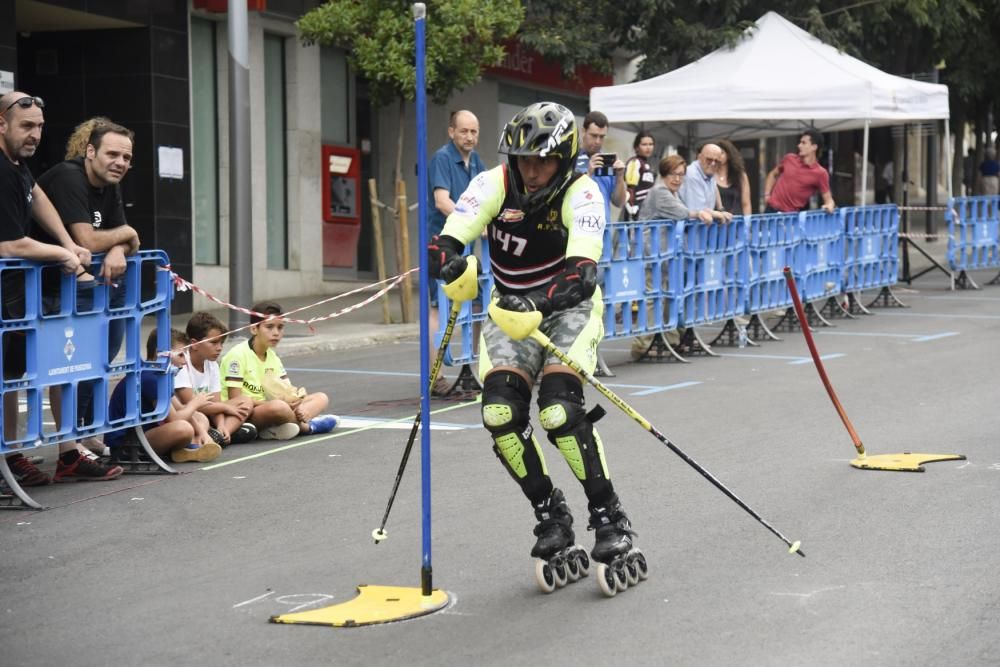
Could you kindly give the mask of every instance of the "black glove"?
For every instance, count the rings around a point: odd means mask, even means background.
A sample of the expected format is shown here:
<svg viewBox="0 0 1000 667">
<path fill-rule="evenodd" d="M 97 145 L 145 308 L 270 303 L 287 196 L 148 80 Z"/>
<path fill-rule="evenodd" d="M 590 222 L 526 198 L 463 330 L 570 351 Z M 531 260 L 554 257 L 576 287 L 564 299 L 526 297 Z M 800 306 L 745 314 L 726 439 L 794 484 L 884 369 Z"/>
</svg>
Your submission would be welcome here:
<svg viewBox="0 0 1000 667">
<path fill-rule="evenodd" d="M 428 271 L 431 278 L 439 278 L 450 284 L 462 275 L 467 267 L 467 261 L 462 254 L 464 250 L 464 244 L 453 237 L 445 235 L 435 235 L 427 246 L 429 263 L 428 264 Z"/>
<path fill-rule="evenodd" d="M 533 292 L 526 295 L 521 295 L 509 294 L 501 296 L 497 303 L 498 307 L 509 311 L 526 313 L 529 312 L 538 311 L 542 313 L 543 317 L 546 317 L 552 313 L 552 305 L 549 299 L 541 292 Z"/>
<path fill-rule="evenodd" d="M 553 310 L 564 310 L 572 307 L 591 297 L 596 290 L 597 278 L 596 264 L 593 260 L 577 257 L 567 257 L 564 270 L 554 278 L 545 295 L 551 303 Z"/>
</svg>

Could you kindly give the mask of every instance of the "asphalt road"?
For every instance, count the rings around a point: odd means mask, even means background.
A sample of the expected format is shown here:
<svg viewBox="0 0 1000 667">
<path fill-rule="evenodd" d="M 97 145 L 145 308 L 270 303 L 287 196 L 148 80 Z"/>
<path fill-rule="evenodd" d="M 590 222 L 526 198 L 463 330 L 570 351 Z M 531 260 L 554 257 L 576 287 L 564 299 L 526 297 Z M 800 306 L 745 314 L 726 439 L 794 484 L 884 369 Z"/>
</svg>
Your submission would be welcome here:
<svg viewBox="0 0 1000 667">
<path fill-rule="evenodd" d="M 433 583 L 452 597 L 446 610 L 403 623 L 348 629 L 268 624 L 271 615 L 348 601 L 359 584 L 420 586 L 421 547 L 419 456 L 412 458 L 387 527 L 389 538 L 376 547 L 369 536 L 382 516 L 417 401 L 419 347 L 410 343 L 297 357 L 285 362 L 298 383 L 327 392 L 348 426 L 322 437 L 230 447 L 215 464 L 182 466 L 187 474 L 45 488 L 36 493 L 52 510 L 0 513 L 0 664 L 7 665 L 473 665 L 1000 665 L 1000 502 L 999 380 L 1000 289 L 950 293 L 942 280 L 926 279 L 899 295 L 911 308 L 884 310 L 816 333 L 829 376 L 870 455 L 904 452 L 961 453 L 969 460 L 928 464 L 925 474 L 863 471 L 849 466 L 855 449 L 819 381 L 801 333 L 782 333 L 783 340 L 685 364 L 628 364 L 627 343 L 607 343 L 602 350 L 617 375 L 606 383 L 788 538 L 801 541 L 806 558 L 789 555 L 783 543 L 612 405 L 599 425 L 614 480 L 652 570 L 648 581 L 609 600 L 600 593 L 593 576 L 544 596 L 533 583 L 531 510 L 492 453 L 474 402 L 433 401 Z M 550 471 L 575 508 L 580 543 L 590 549 L 583 493 L 555 449 L 544 445 Z"/>
</svg>

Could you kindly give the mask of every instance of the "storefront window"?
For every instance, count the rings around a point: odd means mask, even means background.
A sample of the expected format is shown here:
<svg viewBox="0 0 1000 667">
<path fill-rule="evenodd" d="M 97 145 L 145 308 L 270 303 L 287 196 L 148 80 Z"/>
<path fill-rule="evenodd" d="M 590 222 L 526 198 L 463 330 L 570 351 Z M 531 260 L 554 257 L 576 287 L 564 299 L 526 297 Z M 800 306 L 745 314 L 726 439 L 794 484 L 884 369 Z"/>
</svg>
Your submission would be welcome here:
<svg viewBox="0 0 1000 667">
<path fill-rule="evenodd" d="M 271 269 L 288 269 L 287 236 L 287 168 L 286 149 L 287 135 L 285 102 L 287 95 L 285 71 L 285 38 L 271 34 L 264 34 L 264 82 L 266 93 L 264 99 L 265 129 L 265 159 L 267 210 L 266 238 L 267 242 L 267 267 Z"/>
<path fill-rule="evenodd" d="M 196 264 L 219 265 L 219 199 L 217 73 L 215 23 L 202 19 L 192 17 L 190 37 L 191 41 L 192 164 L 193 172 L 192 182 L 195 252 Z"/>
</svg>

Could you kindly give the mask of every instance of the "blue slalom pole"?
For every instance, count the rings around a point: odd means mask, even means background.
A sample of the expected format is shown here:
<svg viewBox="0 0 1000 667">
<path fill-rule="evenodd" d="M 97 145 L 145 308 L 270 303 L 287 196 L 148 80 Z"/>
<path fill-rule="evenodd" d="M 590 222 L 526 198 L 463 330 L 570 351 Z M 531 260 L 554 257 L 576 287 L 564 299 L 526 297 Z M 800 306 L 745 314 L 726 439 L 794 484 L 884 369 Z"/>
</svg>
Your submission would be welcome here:
<svg viewBox="0 0 1000 667">
<path fill-rule="evenodd" d="M 419 274 L 420 298 L 419 302 L 420 340 L 421 436 L 422 532 L 422 552 L 421 587 L 423 596 L 430 596 L 432 592 L 431 525 L 431 496 L 429 364 L 428 360 L 430 345 L 427 322 L 429 314 L 428 269 L 424 249 L 428 246 L 427 229 L 428 182 L 427 167 L 425 49 L 426 4 L 414 2 L 416 91 L 415 102 L 416 121 L 419 245 L 421 256 Z"/>
</svg>

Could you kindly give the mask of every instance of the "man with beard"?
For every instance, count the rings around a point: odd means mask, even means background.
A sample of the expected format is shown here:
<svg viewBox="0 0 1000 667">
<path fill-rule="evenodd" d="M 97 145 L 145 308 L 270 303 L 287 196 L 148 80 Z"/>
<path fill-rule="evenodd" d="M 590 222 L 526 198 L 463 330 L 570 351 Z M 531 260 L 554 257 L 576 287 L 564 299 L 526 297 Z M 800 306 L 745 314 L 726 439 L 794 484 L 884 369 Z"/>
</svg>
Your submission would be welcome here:
<svg viewBox="0 0 1000 667">
<path fill-rule="evenodd" d="M 90 251 L 74 243 L 64 228 L 56 210 L 46 195 L 36 183 L 24 160 L 33 156 L 39 144 L 44 123 L 44 100 L 19 91 L 12 91 L 0 97 L 0 180 L 0 257 L 60 263 L 64 273 L 81 272 L 81 263 L 90 263 Z M 26 338 L 19 331 L 3 336 L 2 362 L 4 380 L 20 379 L 26 368 Z M 3 275 L 2 308 L 4 319 L 23 318 L 25 313 L 24 275 L 17 271 L 4 271 Z M 20 454 L 13 454 L 6 460 L 18 482 L 26 487 L 49 484 L 49 476 L 39 470 Z M 16 438 L 18 409 L 16 392 L 9 392 L 3 395 L 5 442 Z M 58 245 L 41 243 L 27 236 L 33 217 L 57 240 Z"/>
</svg>

